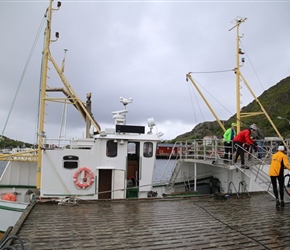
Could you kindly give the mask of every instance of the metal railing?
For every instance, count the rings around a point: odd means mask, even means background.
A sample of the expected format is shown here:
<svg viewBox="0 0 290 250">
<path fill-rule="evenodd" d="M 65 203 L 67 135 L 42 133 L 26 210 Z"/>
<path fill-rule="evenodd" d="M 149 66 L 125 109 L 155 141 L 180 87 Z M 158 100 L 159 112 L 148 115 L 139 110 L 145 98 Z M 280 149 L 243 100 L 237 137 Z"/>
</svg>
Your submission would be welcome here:
<svg viewBox="0 0 290 250">
<path fill-rule="evenodd" d="M 229 164 L 233 166 L 238 166 L 234 162 L 235 155 L 233 154 L 228 160 L 224 159 L 225 147 L 223 139 L 211 138 L 206 138 L 201 140 L 192 140 L 180 142 L 175 143 L 172 148 L 172 152 L 178 152 L 177 157 L 175 153 L 174 157 L 169 157 L 168 162 L 173 159 L 176 161 L 171 173 L 171 177 L 167 183 L 168 187 L 173 187 L 175 182 L 179 182 L 183 180 L 177 178 L 180 168 L 182 162 L 187 159 L 191 159 L 194 161 L 208 161 L 209 164 Z M 269 192 L 269 181 L 268 174 L 263 171 L 264 165 L 269 165 L 273 153 L 276 153 L 279 145 L 287 144 L 287 149 L 286 153 L 289 158 L 289 151 L 290 139 L 286 139 L 283 144 L 282 139 L 273 137 L 262 140 L 262 144 L 261 149 L 262 159 L 258 159 L 258 150 L 254 150 L 253 148 L 243 149 L 245 154 L 245 160 L 247 165 L 255 166 L 253 174 L 254 177 L 250 176 L 259 186 L 262 186 L 265 191 Z M 194 176 L 195 179 L 204 178 L 204 176 Z M 166 164 L 163 174 L 167 171 L 167 166 L 170 164 Z M 235 152 L 233 145 L 231 151 L 231 152 Z M 193 176 L 187 176 L 187 179 L 189 179 Z M 160 182 L 162 182 L 162 175 Z M 173 156 L 173 153 L 172 154 L 169 156 Z M 239 185 L 239 189 L 241 188 Z"/>
<path fill-rule="evenodd" d="M 176 142 L 172 149 L 172 153 L 177 147 L 178 153 L 178 158 L 185 159 L 192 159 L 211 160 L 215 160 L 224 159 L 225 148 L 223 139 L 211 138 L 206 139 L 196 140 L 192 140 L 181 142 Z M 278 146 L 283 144 L 282 139 L 272 137 L 267 139 L 262 140 L 261 153 L 263 158 L 270 159 L 273 153 L 277 152 Z M 252 155 L 257 155 L 257 152 L 250 148 L 249 150 L 245 150 L 245 157 L 249 157 Z M 287 149 L 286 153 L 289 158 L 290 139 L 285 139 L 284 141 L 287 146 L 288 151 Z M 231 151 L 234 151 L 233 145 Z M 172 159 L 170 155 L 169 159 Z"/>
</svg>

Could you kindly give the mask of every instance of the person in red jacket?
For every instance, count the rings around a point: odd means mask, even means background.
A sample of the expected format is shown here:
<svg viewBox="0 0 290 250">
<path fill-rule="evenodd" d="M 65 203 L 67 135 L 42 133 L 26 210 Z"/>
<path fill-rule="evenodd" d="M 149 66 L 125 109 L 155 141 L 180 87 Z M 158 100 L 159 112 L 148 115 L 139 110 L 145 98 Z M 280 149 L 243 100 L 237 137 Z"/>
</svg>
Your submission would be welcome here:
<svg viewBox="0 0 290 250">
<path fill-rule="evenodd" d="M 270 165 L 269 172 L 269 176 L 270 176 L 274 194 L 276 199 L 276 205 L 277 207 L 281 205 L 281 207 L 285 207 L 284 198 L 284 168 L 286 168 L 290 171 L 290 164 L 289 164 L 287 155 L 285 153 L 285 149 L 283 145 L 278 146 L 278 152 L 272 155 L 271 163 Z M 277 181 L 278 179 L 280 196 L 280 202 L 279 200 L 277 186 Z"/>
<path fill-rule="evenodd" d="M 235 136 L 233 140 L 234 148 L 236 148 L 236 154 L 235 158 L 234 163 L 236 163 L 239 156 L 241 157 L 241 168 L 249 169 L 249 167 L 247 166 L 245 166 L 245 162 L 244 149 L 245 148 L 249 146 L 253 145 L 254 142 L 251 137 L 251 133 L 255 133 L 255 132 L 257 128 L 255 125 L 251 125 L 249 129 L 246 129 L 240 132 Z"/>
</svg>

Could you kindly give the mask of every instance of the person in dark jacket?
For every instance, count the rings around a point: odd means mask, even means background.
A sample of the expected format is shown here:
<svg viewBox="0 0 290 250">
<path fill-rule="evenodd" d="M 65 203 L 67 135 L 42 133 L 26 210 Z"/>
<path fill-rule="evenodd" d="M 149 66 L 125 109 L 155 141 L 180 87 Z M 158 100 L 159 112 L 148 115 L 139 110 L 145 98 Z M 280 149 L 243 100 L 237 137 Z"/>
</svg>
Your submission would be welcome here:
<svg viewBox="0 0 290 250">
<path fill-rule="evenodd" d="M 271 163 L 270 165 L 269 172 L 269 176 L 270 176 L 274 194 L 276 199 L 276 205 L 277 207 L 281 205 L 281 207 L 285 207 L 284 198 L 284 168 L 286 168 L 290 171 L 290 164 L 289 164 L 287 155 L 285 153 L 285 149 L 283 145 L 278 146 L 278 152 L 272 155 Z M 280 199 L 279 201 L 277 186 L 277 181 L 278 179 L 280 195 Z"/>
<path fill-rule="evenodd" d="M 257 145 L 257 151 L 258 153 L 257 157 L 258 159 L 262 159 L 262 151 L 263 151 L 262 147 L 264 138 L 265 138 L 261 129 L 258 127 L 255 125 L 257 124 L 252 124 L 252 126 L 255 126 L 257 127 L 257 129 L 255 132 L 255 135 L 253 139 L 254 139 Z"/>
<path fill-rule="evenodd" d="M 254 142 L 251 137 L 251 133 L 255 133 L 257 127 L 253 125 L 251 125 L 249 129 L 246 129 L 240 132 L 233 138 L 234 148 L 236 148 L 236 154 L 234 162 L 236 163 L 239 156 L 241 157 L 241 168 L 249 169 L 249 167 L 247 166 L 245 166 L 245 161 L 244 148 L 246 148 L 253 145 L 254 143 Z"/>
</svg>

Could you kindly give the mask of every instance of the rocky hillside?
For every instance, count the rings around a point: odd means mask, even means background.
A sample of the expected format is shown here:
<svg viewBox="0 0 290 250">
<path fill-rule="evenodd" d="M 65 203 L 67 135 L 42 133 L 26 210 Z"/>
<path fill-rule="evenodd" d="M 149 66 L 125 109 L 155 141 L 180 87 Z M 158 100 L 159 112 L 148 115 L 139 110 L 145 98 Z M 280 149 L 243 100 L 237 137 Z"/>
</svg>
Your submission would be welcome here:
<svg viewBox="0 0 290 250">
<path fill-rule="evenodd" d="M 286 138 L 290 138 L 290 123 L 286 120 L 277 119 L 277 115 L 278 116 L 284 117 L 290 120 L 290 76 L 278 82 L 275 86 L 274 86 L 263 92 L 258 98 L 264 108 L 274 123 L 281 135 Z M 214 135 L 222 138 L 223 132 L 222 130 L 216 121 L 211 122 L 204 122 L 197 125 L 189 132 L 180 135 L 175 138 L 171 142 L 202 138 L 205 136 L 209 136 Z M 241 130 L 247 128 L 250 124 L 255 123 L 262 129 L 265 136 L 277 136 L 276 132 L 264 114 L 261 115 L 243 118 Z M 258 103 L 254 100 L 246 106 L 241 109 L 241 112 L 258 112 L 262 111 Z M 236 121 L 236 114 L 227 120 L 223 121 L 226 128 L 230 127 L 231 123 Z"/>
</svg>

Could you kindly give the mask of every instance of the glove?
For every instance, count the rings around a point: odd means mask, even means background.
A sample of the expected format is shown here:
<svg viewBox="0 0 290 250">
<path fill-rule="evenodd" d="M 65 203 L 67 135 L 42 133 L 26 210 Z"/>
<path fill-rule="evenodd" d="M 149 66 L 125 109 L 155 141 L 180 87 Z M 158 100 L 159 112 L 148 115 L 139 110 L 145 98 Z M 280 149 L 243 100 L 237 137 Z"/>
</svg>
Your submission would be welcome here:
<svg viewBox="0 0 290 250">
<path fill-rule="evenodd" d="M 252 147 L 255 152 L 257 152 L 257 146 L 255 142 L 253 145 L 252 143 Z"/>
</svg>

